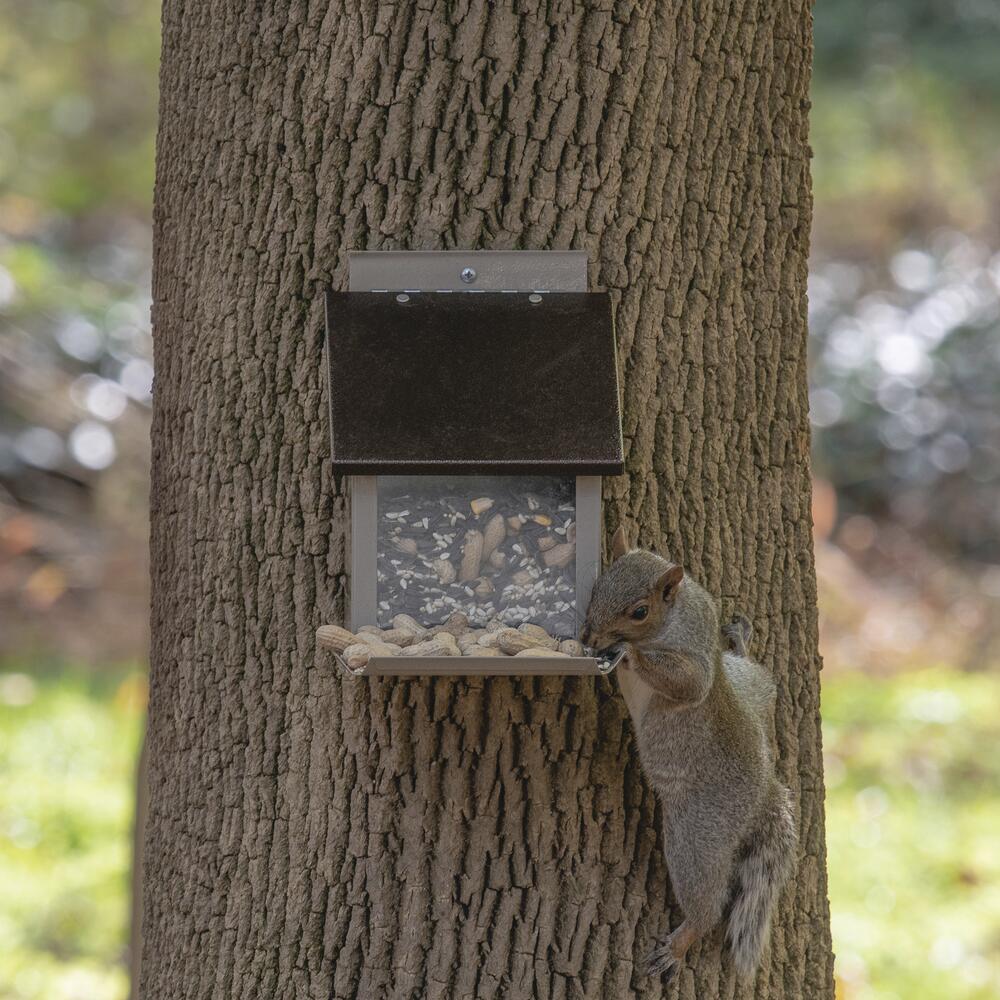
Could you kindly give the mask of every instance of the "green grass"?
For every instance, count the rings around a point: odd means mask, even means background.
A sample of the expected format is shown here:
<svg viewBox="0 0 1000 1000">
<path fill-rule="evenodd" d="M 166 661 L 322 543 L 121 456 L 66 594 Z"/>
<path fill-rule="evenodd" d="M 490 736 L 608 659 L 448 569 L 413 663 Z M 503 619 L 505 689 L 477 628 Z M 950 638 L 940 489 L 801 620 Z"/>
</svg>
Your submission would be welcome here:
<svg viewBox="0 0 1000 1000">
<path fill-rule="evenodd" d="M 103 678 L 92 678 L 81 671 L 36 677 L 10 669 L 0 675 L 0 997 L 4 1000 L 117 1000 L 126 996 L 128 984 L 124 961 L 128 932 L 128 890 L 134 765 L 141 733 L 144 685 L 140 674 L 119 672 Z"/>
<path fill-rule="evenodd" d="M 839 996 L 851 1000 L 983 1000 L 1000 996 L 1000 745 L 1000 677 L 930 669 L 881 680 L 857 674 L 824 677 L 823 704 L 827 789 L 827 828 L 831 902 Z"/>
<path fill-rule="evenodd" d="M 875 679 L 858 674 L 828 674 L 824 679 L 830 881 L 839 999 L 854 1000 L 984 1000 L 1000 994 L 1000 678 L 939 670 Z M 30 677 L 12 667 L 0 675 L 0 1000 L 121 1000 L 128 993 L 125 966 L 131 811 L 134 767 L 141 729 L 143 681 L 136 672 L 119 671 L 98 680 L 79 670 Z"/>
</svg>

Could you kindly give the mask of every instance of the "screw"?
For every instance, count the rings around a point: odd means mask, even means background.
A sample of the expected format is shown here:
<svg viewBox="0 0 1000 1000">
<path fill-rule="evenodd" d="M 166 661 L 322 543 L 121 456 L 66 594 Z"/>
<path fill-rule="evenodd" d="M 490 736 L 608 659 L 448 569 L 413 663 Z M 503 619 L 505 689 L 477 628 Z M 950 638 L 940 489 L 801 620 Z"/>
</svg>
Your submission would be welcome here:
<svg viewBox="0 0 1000 1000">
<path fill-rule="evenodd" d="M 538 304 L 542 302 L 542 295 L 535 293 L 531 293 L 528 298 L 529 302 L 533 304 Z"/>
<path fill-rule="evenodd" d="M 396 301 L 402 304 L 404 304 L 410 301 L 410 296 L 404 293 L 401 293 L 396 296 Z"/>
<path fill-rule="evenodd" d="M 461 280 L 465 283 L 470 283 L 474 282 L 477 276 L 477 272 L 471 267 L 464 267 L 460 274 Z"/>
</svg>

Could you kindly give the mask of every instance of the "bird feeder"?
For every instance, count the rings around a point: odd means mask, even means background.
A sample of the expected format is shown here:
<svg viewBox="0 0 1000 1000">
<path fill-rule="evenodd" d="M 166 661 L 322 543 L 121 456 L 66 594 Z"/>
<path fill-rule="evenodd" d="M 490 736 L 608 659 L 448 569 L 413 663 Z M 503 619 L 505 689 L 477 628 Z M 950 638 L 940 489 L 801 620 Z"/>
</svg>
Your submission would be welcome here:
<svg viewBox="0 0 1000 1000">
<path fill-rule="evenodd" d="M 350 630 L 411 628 L 444 631 L 463 643 L 460 651 L 425 645 L 431 655 L 370 655 L 362 672 L 369 674 L 595 673 L 612 667 L 574 644 L 600 564 L 601 475 L 622 473 L 623 455 L 613 322 L 608 294 L 586 292 L 586 254 L 573 252 L 454 252 L 360 252 L 350 256 L 349 291 L 326 293 L 333 472 L 350 477 Z M 506 628 L 503 656 L 492 640 Z M 514 649 L 522 642 L 508 632 L 517 628 L 530 652 Z"/>
</svg>

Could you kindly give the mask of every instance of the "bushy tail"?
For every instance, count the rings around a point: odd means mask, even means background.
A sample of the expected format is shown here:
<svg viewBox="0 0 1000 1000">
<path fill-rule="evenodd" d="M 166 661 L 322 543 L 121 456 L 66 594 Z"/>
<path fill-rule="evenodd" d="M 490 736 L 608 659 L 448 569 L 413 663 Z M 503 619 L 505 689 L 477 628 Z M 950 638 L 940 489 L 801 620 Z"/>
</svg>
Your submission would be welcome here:
<svg viewBox="0 0 1000 1000">
<path fill-rule="evenodd" d="M 737 972 L 741 977 L 748 978 L 754 974 L 767 941 L 772 912 L 778 896 L 791 871 L 794 860 L 797 840 L 789 790 L 775 782 L 754 829 L 745 842 L 735 867 L 733 901 L 728 916 L 727 939 Z"/>
</svg>

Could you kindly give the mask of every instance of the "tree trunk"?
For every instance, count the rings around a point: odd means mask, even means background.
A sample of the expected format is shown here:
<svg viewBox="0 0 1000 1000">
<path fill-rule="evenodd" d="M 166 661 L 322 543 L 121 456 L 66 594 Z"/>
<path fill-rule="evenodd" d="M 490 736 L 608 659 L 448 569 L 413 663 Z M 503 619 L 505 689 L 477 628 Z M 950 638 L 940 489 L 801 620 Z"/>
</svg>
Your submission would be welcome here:
<svg viewBox="0 0 1000 1000">
<path fill-rule="evenodd" d="M 154 319 L 156 352 L 152 494 L 153 626 L 142 996 L 149 998 L 659 998 L 664 988 L 638 968 L 651 942 L 678 921 L 659 842 L 658 806 L 639 772 L 630 723 L 613 680 L 465 679 L 345 681 L 314 653 L 313 628 L 344 615 L 346 487 L 329 469 L 320 289 L 345 286 L 347 251 L 365 248 L 584 248 L 590 253 L 592 286 L 613 291 L 620 346 L 628 475 L 605 483 L 607 527 L 626 521 L 644 544 L 668 546 L 716 594 L 754 619 L 758 653 L 778 674 L 780 770 L 796 796 L 802 842 L 797 874 L 785 893 L 769 957 L 753 987 L 737 987 L 713 944 L 694 951 L 672 997 L 832 998 L 824 845 L 815 588 L 810 535 L 805 292 L 810 201 L 807 135 L 810 17 L 805 0 L 774 4 L 722 0 L 588 4 L 566 2 L 373 4 L 280 0 L 252 5 L 165 0 L 155 223 Z"/>
</svg>

